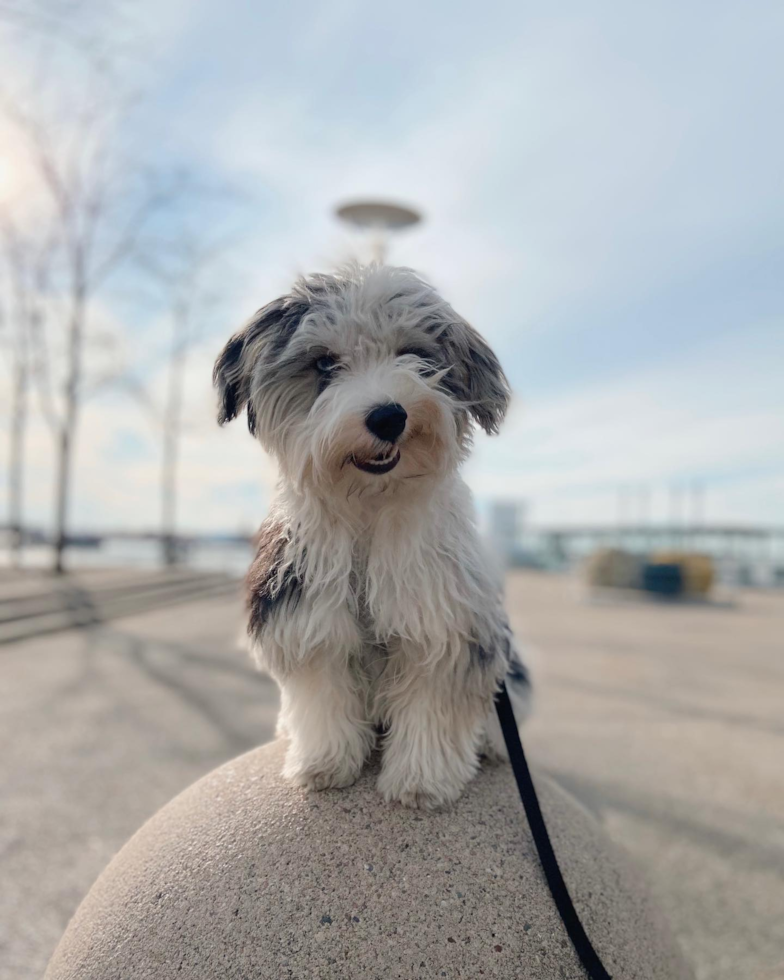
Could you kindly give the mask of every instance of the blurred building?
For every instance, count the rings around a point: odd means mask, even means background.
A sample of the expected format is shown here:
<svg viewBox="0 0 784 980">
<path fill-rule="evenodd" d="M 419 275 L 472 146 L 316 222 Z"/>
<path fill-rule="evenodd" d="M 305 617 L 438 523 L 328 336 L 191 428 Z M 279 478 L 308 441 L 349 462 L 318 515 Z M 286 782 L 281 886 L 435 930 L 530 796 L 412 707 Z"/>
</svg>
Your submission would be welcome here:
<svg viewBox="0 0 784 980">
<path fill-rule="evenodd" d="M 515 564 L 521 535 L 524 524 L 525 506 L 521 501 L 498 500 L 491 502 L 489 520 L 489 535 L 492 546 L 506 566 Z"/>
</svg>

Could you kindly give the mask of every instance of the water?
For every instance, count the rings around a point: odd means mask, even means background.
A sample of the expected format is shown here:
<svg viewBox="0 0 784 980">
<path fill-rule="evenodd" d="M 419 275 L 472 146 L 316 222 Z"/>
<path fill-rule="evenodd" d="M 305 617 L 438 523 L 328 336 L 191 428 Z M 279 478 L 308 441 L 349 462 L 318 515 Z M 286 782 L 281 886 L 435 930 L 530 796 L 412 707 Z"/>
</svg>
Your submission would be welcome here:
<svg viewBox="0 0 784 980">
<path fill-rule="evenodd" d="M 154 569 L 162 566 L 160 542 L 143 539 L 108 539 L 95 548 L 69 547 L 66 557 L 66 567 L 74 569 L 115 568 Z M 731 557 L 714 555 L 717 582 L 723 585 L 767 588 L 784 586 L 784 560 L 777 561 L 761 559 L 749 548 L 749 554 Z M 253 556 L 253 547 L 249 542 L 203 541 L 190 546 L 183 552 L 181 564 L 189 568 L 244 577 Z M 554 571 L 578 565 L 592 549 L 571 548 L 569 554 L 560 556 L 560 561 L 543 547 L 541 541 L 534 541 L 527 553 L 532 560 L 519 563 Z M 25 548 L 23 558 L 23 568 L 47 568 L 51 566 L 53 552 L 49 546 L 33 545 Z M 10 552 L 0 547 L 0 568 L 10 566 Z"/>
<path fill-rule="evenodd" d="M 141 539 L 108 539 L 96 548 L 70 547 L 66 553 L 66 567 L 71 569 L 112 568 L 156 569 L 162 566 L 160 542 Z M 244 576 L 253 557 L 253 549 L 251 543 L 231 542 L 202 542 L 190 546 L 183 552 L 181 564 L 189 568 L 238 576 Z M 49 568 L 52 563 L 52 548 L 46 546 L 34 545 L 25 548 L 23 554 L 23 568 Z M 0 567 L 9 567 L 11 557 L 8 549 L 0 549 Z"/>
</svg>

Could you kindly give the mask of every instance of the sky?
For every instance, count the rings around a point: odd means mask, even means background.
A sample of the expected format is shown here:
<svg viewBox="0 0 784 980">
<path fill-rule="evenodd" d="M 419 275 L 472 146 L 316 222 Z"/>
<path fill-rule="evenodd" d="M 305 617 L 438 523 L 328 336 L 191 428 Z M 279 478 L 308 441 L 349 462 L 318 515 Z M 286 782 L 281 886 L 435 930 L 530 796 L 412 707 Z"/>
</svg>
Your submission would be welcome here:
<svg viewBox="0 0 784 980">
<path fill-rule="evenodd" d="M 678 493 L 682 517 L 688 514 L 687 488 L 700 487 L 700 515 L 709 522 L 784 525 L 784 105 L 784 7 L 775 3 L 483 3 L 266 3 L 142 0 L 121 9 L 132 44 L 125 68 L 144 94 L 129 135 L 163 161 L 194 167 L 205 181 L 238 187 L 243 201 L 232 268 L 223 297 L 188 365 L 180 515 L 182 530 L 249 530 L 262 519 L 275 485 L 275 469 L 241 424 L 217 429 L 210 380 L 212 361 L 229 334 L 253 311 L 285 290 L 296 273 L 328 268 L 361 245 L 333 219 L 334 204 L 371 195 L 421 208 L 424 222 L 390 241 L 390 261 L 418 268 L 488 338 L 509 374 L 516 398 L 499 437 L 479 437 L 465 474 L 481 506 L 498 497 L 524 501 L 532 524 L 606 522 L 624 516 L 667 521 Z M 88 402 L 80 429 L 72 523 L 79 528 L 154 526 L 158 518 L 159 441 L 140 409 L 120 392 L 106 392 Z M 155 344 L 166 325 L 110 291 L 101 306 L 153 390 L 160 390 L 165 370 Z M 51 437 L 38 421 L 29 436 L 28 509 L 32 520 L 45 525 L 51 510 Z M 212 215 L 193 215 L 209 237 Z"/>
</svg>

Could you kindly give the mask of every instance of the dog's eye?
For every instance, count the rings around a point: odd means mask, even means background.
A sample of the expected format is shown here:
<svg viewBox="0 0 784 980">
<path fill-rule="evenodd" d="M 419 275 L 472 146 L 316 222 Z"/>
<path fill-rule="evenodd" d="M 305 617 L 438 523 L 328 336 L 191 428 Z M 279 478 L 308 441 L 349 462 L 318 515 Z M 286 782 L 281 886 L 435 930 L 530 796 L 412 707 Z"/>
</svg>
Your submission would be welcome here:
<svg viewBox="0 0 784 980">
<path fill-rule="evenodd" d="M 335 357 L 331 355 L 323 355 L 314 362 L 315 369 L 321 374 L 328 374 L 333 371 L 337 364 L 337 361 Z"/>
<path fill-rule="evenodd" d="M 415 357 L 423 363 L 417 366 L 417 370 L 424 376 L 431 376 L 436 372 L 435 357 L 433 353 L 422 348 L 412 347 L 408 347 L 402 349 L 397 352 L 397 357 L 410 356 Z"/>
<path fill-rule="evenodd" d="M 422 348 L 412 347 L 408 347 L 402 349 L 397 352 L 397 357 L 408 356 L 413 356 L 425 361 L 432 362 L 434 359 L 434 355 L 430 352 Z"/>
</svg>

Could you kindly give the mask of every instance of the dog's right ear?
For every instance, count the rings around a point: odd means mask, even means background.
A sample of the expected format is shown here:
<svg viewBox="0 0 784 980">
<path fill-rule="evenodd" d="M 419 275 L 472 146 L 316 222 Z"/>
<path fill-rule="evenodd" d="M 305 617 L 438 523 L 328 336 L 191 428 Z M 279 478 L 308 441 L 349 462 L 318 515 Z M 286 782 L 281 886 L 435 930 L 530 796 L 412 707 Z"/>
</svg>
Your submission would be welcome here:
<svg viewBox="0 0 784 980">
<path fill-rule="evenodd" d="M 213 374 L 213 384 L 218 389 L 219 397 L 218 414 L 217 418 L 220 425 L 232 420 L 241 412 L 249 396 L 249 378 L 244 361 L 244 353 L 248 326 L 233 336 L 226 345 L 215 363 Z"/>
<path fill-rule="evenodd" d="M 284 349 L 309 307 L 301 300 L 288 296 L 276 300 L 259 310 L 245 327 L 232 336 L 217 359 L 213 372 L 213 383 L 219 393 L 218 423 L 222 425 L 236 418 L 250 400 L 253 376 L 256 365 L 267 357 L 273 357 Z M 255 436 L 256 420 L 252 406 L 248 404 L 248 427 Z"/>
</svg>

